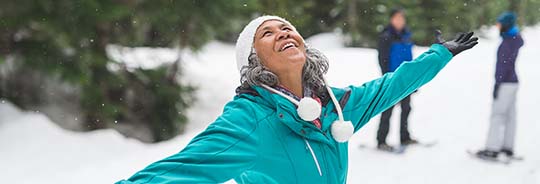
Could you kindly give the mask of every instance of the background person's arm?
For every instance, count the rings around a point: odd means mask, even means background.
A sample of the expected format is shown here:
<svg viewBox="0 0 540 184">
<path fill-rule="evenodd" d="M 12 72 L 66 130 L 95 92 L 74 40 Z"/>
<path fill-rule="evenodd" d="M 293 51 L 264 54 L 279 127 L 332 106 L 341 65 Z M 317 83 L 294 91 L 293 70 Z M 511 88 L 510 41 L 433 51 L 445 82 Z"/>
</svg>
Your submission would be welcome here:
<svg viewBox="0 0 540 184">
<path fill-rule="evenodd" d="M 386 31 L 382 32 L 379 36 L 377 51 L 378 51 L 378 57 L 379 65 L 381 69 L 381 73 L 383 74 L 388 73 L 389 69 L 390 49 L 392 41 L 391 39 L 391 35 Z"/>
</svg>

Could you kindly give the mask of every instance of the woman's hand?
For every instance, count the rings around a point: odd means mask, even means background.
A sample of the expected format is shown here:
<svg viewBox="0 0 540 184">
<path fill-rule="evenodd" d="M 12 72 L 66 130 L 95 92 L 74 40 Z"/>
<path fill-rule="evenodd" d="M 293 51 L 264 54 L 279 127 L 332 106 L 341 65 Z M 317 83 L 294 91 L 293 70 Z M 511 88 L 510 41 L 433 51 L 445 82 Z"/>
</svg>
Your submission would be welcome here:
<svg viewBox="0 0 540 184">
<path fill-rule="evenodd" d="M 467 50 L 473 47 L 477 44 L 478 44 L 478 37 L 472 37 L 474 33 L 475 32 L 470 32 L 466 34 L 464 33 L 459 33 L 454 40 L 446 41 L 441 37 L 441 32 L 440 30 L 436 30 L 436 41 L 441 44 L 445 47 L 455 56 L 465 50 Z"/>
</svg>

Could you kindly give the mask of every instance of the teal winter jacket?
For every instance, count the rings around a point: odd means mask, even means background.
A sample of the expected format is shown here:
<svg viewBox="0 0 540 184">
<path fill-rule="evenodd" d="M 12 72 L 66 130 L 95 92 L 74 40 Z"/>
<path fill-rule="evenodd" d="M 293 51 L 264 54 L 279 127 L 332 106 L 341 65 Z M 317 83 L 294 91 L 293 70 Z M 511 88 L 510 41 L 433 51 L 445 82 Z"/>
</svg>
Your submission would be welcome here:
<svg viewBox="0 0 540 184">
<path fill-rule="evenodd" d="M 295 105 L 286 99 L 261 87 L 253 87 L 255 92 L 239 94 L 224 107 L 223 113 L 201 133 L 194 138 L 182 151 L 169 157 L 151 164 L 128 179 L 117 183 L 221 183 L 233 179 L 238 183 L 320 183 L 339 184 L 346 183 L 348 164 L 348 143 L 337 143 L 331 136 L 330 126 L 338 117 L 333 103 L 323 104 L 321 116 L 322 129 L 319 129 L 310 122 L 304 121 L 297 115 Z M 433 44 L 430 49 L 412 61 L 403 63 L 397 70 L 360 86 L 350 86 L 346 88 L 331 88 L 343 108 L 344 119 L 353 122 L 356 132 L 366 124 L 370 119 L 398 102 L 431 80 L 452 59 L 452 54 L 441 44 Z"/>
</svg>

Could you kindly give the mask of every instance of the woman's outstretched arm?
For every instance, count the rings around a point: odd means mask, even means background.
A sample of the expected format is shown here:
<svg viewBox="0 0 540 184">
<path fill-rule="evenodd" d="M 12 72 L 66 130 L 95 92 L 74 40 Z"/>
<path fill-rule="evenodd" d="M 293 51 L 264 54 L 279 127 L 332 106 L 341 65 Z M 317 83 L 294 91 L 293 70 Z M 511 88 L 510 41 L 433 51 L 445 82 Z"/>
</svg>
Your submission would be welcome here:
<svg viewBox="0 0 540 184">
<path fill-rule="evenodd" d="M 145 183 L 223 183 L 239 175 L 254 164 L 257 156 L 258 137 L 256 133 L 257 129 L 257 121 L 249 116 L 253 109 L 241 101 L 248 101 L 240 99 L 231 102 L 225 106 L 223 114 L 203 132 L 197 136 L 180 152 L 169 157 L 151 164 L 142 170 L 136 173 L 128 179 L 117 182 L 118 184 Z"/>
<path fill-rule="evenodd" d="M 349 117 L 347 118 L 352 121 L 356 132 L 373 117 L 389 108 L 434 78 L 446 65 L 454 56 L 464 50 L 472 48 L 477 42 L 477 38 L 472 38 L 472 32 L 468 34 L 461 34 L 454 40 L 446 42 L 438 37 L 440 44 L 435 44 L 431 46 L 429 50 L 413 60 L 409 62 L 405 62 L 394 72 L 386 74 L 382 77 L 366 83 L 360 86 L 351 86 L 351 95 L 349 100 L 345 106 L 344 111 Z"/>
</svg>

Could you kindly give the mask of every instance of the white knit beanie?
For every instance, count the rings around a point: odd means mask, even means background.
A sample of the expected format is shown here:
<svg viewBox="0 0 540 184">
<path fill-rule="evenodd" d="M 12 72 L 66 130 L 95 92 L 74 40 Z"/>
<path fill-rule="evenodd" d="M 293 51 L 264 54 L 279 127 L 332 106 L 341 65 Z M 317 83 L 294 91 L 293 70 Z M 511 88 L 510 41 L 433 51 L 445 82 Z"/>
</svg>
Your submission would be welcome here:
<svg viewBox="0 0 540 184">
<path fill-rule="evenodd" d="M 296 31 L 296 28 L 289 22 L 283 18 L 276 16 L 267 15 L 265 16 L 261 16 L 253 20 L 245 26 L 243 30 L 240 34 L 237 40 L 236 47 L 236 59 L 237 65 L 239 72 L 243 66 L 247 66 L 249 63 L 248 58 L 252 51 L 253 44 L 256 31 L 259 27 L 261 25 L 266 21 L 271 20 L 277 20 L 287 24 L 292 27 L 292 29 Z"/>
</svg>

